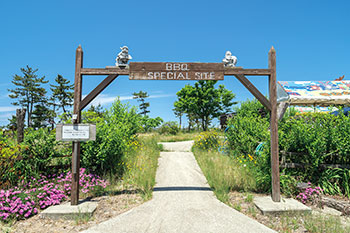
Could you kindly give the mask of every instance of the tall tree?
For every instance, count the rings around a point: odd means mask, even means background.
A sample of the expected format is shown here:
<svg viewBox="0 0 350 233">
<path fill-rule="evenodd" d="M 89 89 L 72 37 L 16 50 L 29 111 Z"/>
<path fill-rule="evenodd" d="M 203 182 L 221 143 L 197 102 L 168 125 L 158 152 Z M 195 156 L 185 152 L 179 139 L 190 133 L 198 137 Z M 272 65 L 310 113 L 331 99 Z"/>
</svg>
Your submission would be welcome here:
<svg viewBox="0 0 350 233">
<path fill-rule="evenodd" d="M 147 92 L 140 91 L 138 92 L 134 92 L 133 94 L 133 98 L 140 102 L 139 109 L 140 107 L 141 112 L 139 114 L 146 116 L 146 114 L 150 112 L 151 111 L 147 110 L 150 105 L 150 103 L 149 102 L 145 102 L 145 99 L 149 97 L 149 94 L 148 96 Z"/>
<path fill-rule="evenodd" d="M 50 124 L 52 128 L 53 123 L 52 121 L 54 118 L 55 113 L 49 108 L 47 102 L 43 102 L 40 104 L 35 105 L 34 109 L 32 113 L 32 127 L 36 129 L 47 127 L 48 127 Z"/>
<path fill-rule="evenodd" d="M 27 65 L 26 68 L 22 68 L 20 69 L 24 76 L 14 74 L 12 83 L 16 86 L 14 89 L 8 89 L 8 91 L 13 93 L 8 96 L 13 99 L 17 99 L 18 101 L 11 103 L 16 106 L 21 106 L 27 110 L 27 123 L 28 127 L 32 127 L 32 113 L 35 105 L 45 99 L 46 91 L 42 86 L 42 84 L 46 84 L 48 81 L 45 80 L 45 75 L 39 78 L 36 73 L 39 69 L 33 69 Z"/>
<path fill-rule="evenodd" d="M 183 88 L 177 93 L 178 99 L 174 104 L 175 108 L 174 110 L 179 111 L 186 113 L 188 117 L 193 117 L 198 120 L 200 120 L 201 126 L 205 132 L 208 128 L 212 119 L 218 117 L 223 113 L 229 111 L 232 106 L 237 103 L 232 100 L 236 97 L 232 92 L 226 89 L 223 85 L 219 85 L 219 87 L 215 88 L 216 81 L 198 81 L 193 86 L 187 85 Z"/>
<path fill-rule="evenodd" d="M 67 109 L 73 105 L 74 91 L 74 84 L 70 84 L 70 81 L 62 77 L 64 76 L 61 75 L 59 73 L 55 79 L 55 81 L 57 85 L 54 85 L 50 84 L 52 93 L 52 96 L 50 100 L 52 106 L 54 111 L 55 111 L 57 106 L 58 109 L 57 110 L 58 110 L 62 109 L 63 113 L 67 113 Z"/>
</svg>

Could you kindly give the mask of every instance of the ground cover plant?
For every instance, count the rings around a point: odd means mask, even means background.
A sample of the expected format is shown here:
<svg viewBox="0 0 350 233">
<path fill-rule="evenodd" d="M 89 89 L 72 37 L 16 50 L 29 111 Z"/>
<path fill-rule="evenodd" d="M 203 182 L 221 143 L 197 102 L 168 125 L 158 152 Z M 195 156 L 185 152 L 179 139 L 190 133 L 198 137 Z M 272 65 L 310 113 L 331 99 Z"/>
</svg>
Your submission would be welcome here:
<svg viewBox="0 0 350 233">
<path fill-rule="evenodd" d="M 46 176 L 42 175 L 39 179 L 34 178 L 29 182 L 22 181 L 19 185 L 7 190 L 0 190 L 0 217 L 5 221 L 13 219 L 24 219 L 38 213 L 38 209 L 44 209 L 52 205 L 57 205 L 66 200 L 67 200 L 70 194 L 72 175 L 70 171 L 66 173 L 62 173 L 57 176 L 55 174 Z M 86 194 L 106 188 L 108 182 L 93 174 L 88 174 L 85 168 L 80 168 L 80 178 L 79 183 L 81 187 L 81 193 Z"/>
</svg>

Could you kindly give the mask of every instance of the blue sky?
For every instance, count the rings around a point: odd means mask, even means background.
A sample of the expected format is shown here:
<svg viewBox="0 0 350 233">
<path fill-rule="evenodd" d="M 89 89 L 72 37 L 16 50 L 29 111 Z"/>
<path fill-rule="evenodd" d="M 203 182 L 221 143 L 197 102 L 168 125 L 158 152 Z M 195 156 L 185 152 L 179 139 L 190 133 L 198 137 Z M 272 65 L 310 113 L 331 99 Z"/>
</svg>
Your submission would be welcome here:
<svg viewBox="0 0 350 233">
<path fill-rule="evenodd" d="M 237 66 L 248 68 L 267 68 L 267 54 L 272 45 L 277 50 L 277 79 L 285 81 L 300 80 L 332 80 L 345 74 L 345 79 L 350 79 L 350 3 L 346 1 L 217 1 L 91 1 L 87 0 L 65 1 L 6 1 L 0 2 L 0 78 L 0 125 L 6 125 L 15 108 L 8 97 L 8 88 L 12 88 L 11 80 L 14 74 L 20 74 L 20 68 L 27 65 L 39 69 L 38 74 L 44 75 L 52 84 L 58 73 L 73 82 L 74 74 L 75 50 L 81 43 L 84 53 L 84 67 L 95 68 L 114 65 L 116 56 L 121 46 L 127 45 L 134 61 L 220 62 L 228 49 L 238 58 Z M 147 91 L 151 97 L 149 101 L 151 105 L 150 109 L 152 117 L 159 116 L 166 120 L 175 120 L 172 110 L 177 92 L 190 81 L 131 81 L 125 76 L 120 76 L 104 91 L 95 102 L 99 102 L 108 108 L 115 97 L 120 96 L 123 101 L 133 105 L 138 103 L 130 98 L 132 93 L 140 90 Z M 226 77 L 221 83 L 237 95 L 236 100 L 241 101 L 253 96 L 233 77 Z M 101 76 L 85 76 L 83 84 L 83 94 L 87 94 L 105 77 Z M 267 94 L 267 77 L 251 77 L 250 80 L 260 89 L 263 94 Z"/>
</svg>

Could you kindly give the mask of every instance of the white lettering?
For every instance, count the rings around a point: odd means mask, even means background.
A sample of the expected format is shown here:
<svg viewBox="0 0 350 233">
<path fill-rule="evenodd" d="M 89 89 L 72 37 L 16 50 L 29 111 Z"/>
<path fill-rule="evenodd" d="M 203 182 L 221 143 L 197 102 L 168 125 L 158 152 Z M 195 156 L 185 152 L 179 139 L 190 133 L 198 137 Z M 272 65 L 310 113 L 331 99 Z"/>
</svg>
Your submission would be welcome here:
<svg viewBox="0 0 350 233">
<path fill-rule="evenodd" d="M 153 72 L 148 72 L 148 74 L 147 74 L 149 79 L 154 79 L 153 74 Z"/>
<path fill-rule="evenodd" d="M 180 65 L 181 64 L 175 63 L 173 65 L 173 69 L 174 71 L 181 70 Z"/>
<path fill-rule="evenodd" d="M 181 64 L 181 70 L 184 71 L 189 71 L 188 66 L 188 64 Z"/>
<path fill-rule="evenodd" d="M 170 63 L 166 63 L 166 70 L 168 71 L 172 70 L 172 64 Z"/>
<path fill-rule="evenodd" d="M 174 79 L 174 75 L 173 72 L 167 72 L 167 79 Z"/>
<path fill-rule="evenodd" d="M 183 73 L 180 72 L 178 76 L 178 79 L 185 79 L 185 78 L 183 74 Z"/>
<path fill-rule="evenodd" d="M 160 72 L 154 72 L 154 79 L 159 79 L 160 77 Z"/>
<path fill-rule="evenodd" d="M 160 74 L 161 79 L 166 79 L 166 72 L 161 72 L 161 76 Z"/>
<path fill-rule="evenodd" d="M 215 72 L 210 72 L 209 75 L 209 79 L 215 79 Z"/>
<path fill-rule="evenodd" d="M 195 75 L 197 79 L 201 79 L 201 76 L 200 72 L 196 72 Z"/>
</svg>

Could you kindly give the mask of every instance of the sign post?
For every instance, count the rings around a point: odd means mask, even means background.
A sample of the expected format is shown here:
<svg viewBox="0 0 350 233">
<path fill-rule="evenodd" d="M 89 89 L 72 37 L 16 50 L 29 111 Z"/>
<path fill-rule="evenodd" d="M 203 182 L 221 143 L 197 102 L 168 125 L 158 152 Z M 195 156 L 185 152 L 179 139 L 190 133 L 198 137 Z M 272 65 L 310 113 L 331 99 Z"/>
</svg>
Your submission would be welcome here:
<svg viewBox="0 0 350 233">
<path fill-rule="evenodd" d="M 115 67 L 97 68 L 83 68 L 83 52 L 80 45 L 76 51 L 75 81 L 74 98 L 74 108 L 73 112 L 76 117 L 73 122 L 76 124 L 80 123 L 81 115 L 81 111 L 95 98 L 112 82 L 120 75 L 129 75 L 129 80 L 223 80 L 225 76 L 235 76 L 262 104 L 265 107 L 271 112 L 270 129 L 271 137 L 272 199 L 275 202 L 280 202 L 279 154 L 278 147 L 278 128 L 277 105 L 276 82 L 276 50 L 272 47 L 269 53 L 268 60 L 269 64 L 268 68 L 260 69 L 247 69 L 235 66 L 237 62 L 237 58 L 227 51 L 222 63 L 198 63 L 176 62 L 133 62 L 127 63 L 132 58 L 128 53 L 128 48 L 124 45 L 116 60 L 117 62 Z M 98 86 L 82 99 L 82 75 L 108 75 Z M 266 98 L 249 80 L 246 76 L 269 76 L 269 99 Z M 72 171 L 78 171 L 80 156 L 80 142 L 74 142 L 73 150 L 72 167 Z M 78 188 L 79 172 L 73 173 L 72 184 L 72 205 L 78 204 Z"/>
<path fill-rule="evenodd" d="M 79 181 L 80 159 L 80 142 L 83 141 L 96 140 L 96 125 L 90 124 L 58 124 L 56 128 L 56 141 L 73 141 L 72 169 L 72 178 L 71 201 L 71 205 L 78 205 L 79 197 Z"/>
</svg>

